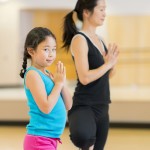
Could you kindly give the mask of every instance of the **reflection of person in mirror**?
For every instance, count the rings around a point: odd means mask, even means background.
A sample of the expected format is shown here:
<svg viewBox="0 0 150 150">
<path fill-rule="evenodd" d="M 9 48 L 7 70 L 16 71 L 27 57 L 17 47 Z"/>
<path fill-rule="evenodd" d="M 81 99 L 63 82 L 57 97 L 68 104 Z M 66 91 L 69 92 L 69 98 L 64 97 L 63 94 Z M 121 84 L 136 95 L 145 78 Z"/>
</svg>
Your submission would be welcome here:
<svg viewBox="0 0 150 150">
<path fill-rule="evenodd" d="M 115 66 L 117 62 L 118 53 L 118 48 L 115 43 L 109 44 L 107 48 L 104 42 L 96 33 L 96 27 L 103 25 L 106 15 L 105 11 L 106 7 L 105 0 L 78 0 L 76 4 L 75 9 L 66 15 L 64 21 L 64 27 L 63 40 L 64 44 L 63 47 L 68 51 L 70 50 L 74 60 L 78 79 L 73 98 L 73 106 L 68 114 L 69 125 L 70 135 L 71 140 L 75 145 L 83 150 L 103 150 L 107 139 L 109 127 L 109 103 L 111 102 L 110 98 L 109 81 L 109 77 L 113 74 Z M 82 26 L 81 30 L 77 30 L 73 17 L 74 12 L 76 14 L 78 19 L 82 22 Z"/>
<path fill-rule="evenodd" d="M 66 109 L 69 110 L 72 104 L 72 100 L 68 90 L 65 85 L 66 75 L 66 71 L 64 66 L 62 62 L 58 62 L 56 67 L 56 71 L 54 75 L 53 75 L 45 68 L 51 65 L 54 61 L 56 57 L 56 39 L 53 33 L 49 29 L 40 27 L 36 27 L 29 32 L 26 39 L 24 48 L 23 68 L 20 73 L 20 75 L 24 80 L 24 87 L 28 101 L 29 111 L 30 120 L 27 126 L 27 134 L 24 140 L 24 150 L 56 150 L 58 140 L 60 143 L 60 137 L 64 130 L 66 122 Z M 29 57 L 31 60 L 31 66 L 27 69 L 27 60 Z"/>
</svg>

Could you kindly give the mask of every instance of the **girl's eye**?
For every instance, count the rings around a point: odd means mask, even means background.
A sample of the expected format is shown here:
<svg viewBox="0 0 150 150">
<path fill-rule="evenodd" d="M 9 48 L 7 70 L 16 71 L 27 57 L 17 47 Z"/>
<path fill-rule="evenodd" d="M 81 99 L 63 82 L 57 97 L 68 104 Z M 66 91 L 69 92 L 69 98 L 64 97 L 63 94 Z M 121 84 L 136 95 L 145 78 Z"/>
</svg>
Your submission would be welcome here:
<svg viewBox="0 0 150 150">
<path fill-rule="evenodd" d="M 49 49 L 44 49 L 44 51 L 49 52 Z"/>
<path fill-rule="evenodd" d="M 55 50 L 57 49 L 52 49 L 53 52 L 57 51 Z"/>
<path fill-rule="evenodd" d="M 50 50 L 50 49 L 45 48 L 44 51 L 48 53 L 51 53 L 56 51 L 56 49 L 54 48 Z"/>
</svg>

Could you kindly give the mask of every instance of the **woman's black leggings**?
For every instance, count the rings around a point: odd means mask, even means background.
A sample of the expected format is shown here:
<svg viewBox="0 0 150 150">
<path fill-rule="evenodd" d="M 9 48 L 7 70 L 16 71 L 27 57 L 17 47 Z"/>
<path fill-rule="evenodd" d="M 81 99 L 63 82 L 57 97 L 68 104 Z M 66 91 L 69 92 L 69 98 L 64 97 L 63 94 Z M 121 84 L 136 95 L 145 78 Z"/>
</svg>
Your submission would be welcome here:
<svg viewBox="0 0 150 150">
<path fill-rule="evenodd" d="M 105 145 L 108 133 L 109 127 L 109 117 L 108 112 L 109 106 L 107 105 L 98 105 L 94 106 L 75 106 L 69 111 L 68 116 L 69 126 L 70 134 L 70 138 L 74 145 L 82 149 L 83 150 L 88 150 L 90 146 L 94 145 L 94 150 L 103 150 Z"/>
</svg>

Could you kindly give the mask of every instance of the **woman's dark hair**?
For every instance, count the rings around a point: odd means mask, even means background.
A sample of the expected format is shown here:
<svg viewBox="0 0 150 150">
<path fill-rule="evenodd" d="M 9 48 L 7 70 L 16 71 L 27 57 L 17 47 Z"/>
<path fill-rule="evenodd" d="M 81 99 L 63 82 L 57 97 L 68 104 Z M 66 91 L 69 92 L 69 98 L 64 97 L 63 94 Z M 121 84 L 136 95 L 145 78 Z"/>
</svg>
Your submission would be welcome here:
<svg viewBox="0 0 150 150">
<path fill-rule="evenodd" d="M 83 21 L 83 10 L 85 10 L 85 9 L 90 11 L 93 12 L 94 8 L 97 4 L 97 1 L 99 0 L 78 0 L 76 4 L 75 9 L 69 13 L 64 17 L 63 33 L 63 43 L 64 43 L 62 47 L 66 48 L 67 52 L 69 49 L 69 48 L 71 41 L 73 37 L 78 31 L 78 29 L 76 27 L 75 23 L 73 19 L 73 13 L 76 12 L 77 14 L 77 18 L 81 21 Z"/>
<path fill-rule="evenodd" d="M 28 33 L 25 41 L 24 50 L 23 61 L 22 68 L 20 72 L 21 79 L 22 78 L 24 78 L 24 75 L 26 71 L 27 65 L 27 59 L 30 59 L 31 57 L 28 52 L 27 50 L 28 48 L 32 48 L 32 49 L 36 50 L 37 46 L 43 41 L 45 40 L 47 36 L 53 37 L 56 40 L 55 36 L 49 29 L 41 27 L 36 27 L 34 28 Z"/>
</svg>

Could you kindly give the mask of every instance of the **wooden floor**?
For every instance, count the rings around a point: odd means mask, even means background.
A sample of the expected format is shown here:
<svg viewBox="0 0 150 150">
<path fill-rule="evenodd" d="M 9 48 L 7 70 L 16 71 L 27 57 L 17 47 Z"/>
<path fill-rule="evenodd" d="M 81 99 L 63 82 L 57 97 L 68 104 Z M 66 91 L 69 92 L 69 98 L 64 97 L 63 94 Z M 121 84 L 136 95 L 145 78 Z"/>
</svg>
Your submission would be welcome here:
<svg viewBox="0 0 150 150">
<path fill-rule="evenodd" d="M 110 128 L 110 130 L 108 140 L 106 145 L 105 150 L 150 150 L 150 129 L 138 129 L 130 128 L 132 129 L 126 128 Z M 25 133 L 25 126 L 0 126 L 0 150 L 23 150 L 22 146 L 23 140 Z M 79 149 L 73 146 L 73 145 L 69 139 L 69 133 L 68 128 L 66 128 L 63 135 L 62 134 L 62 139 L 63 145 L 59 144 L 58 149 L 59 150 L 77 150 Z"/>
</svg>

